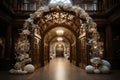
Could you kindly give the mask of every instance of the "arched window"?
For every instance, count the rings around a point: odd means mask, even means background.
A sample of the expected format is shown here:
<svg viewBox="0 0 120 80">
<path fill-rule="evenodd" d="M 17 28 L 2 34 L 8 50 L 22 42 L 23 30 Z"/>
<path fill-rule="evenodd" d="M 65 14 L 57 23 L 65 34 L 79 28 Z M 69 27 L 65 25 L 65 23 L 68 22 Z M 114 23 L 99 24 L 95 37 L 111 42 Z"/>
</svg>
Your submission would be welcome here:
<svg viewBox="0 0 120 80">
<path fill-rule="evenodd" d="M 97 0 L 76 0 L 73 2 L 77 5 L 78 5 L 85 10 L 92 11 L 96 11 L 97 9 Z"/>
<path fill-rule="evenodd" d="M 37 8 L 37 2 L 35 1 L 31 1 L 33 0 L 29 1 L 31 0 L 25 0 L 23 1 L 22 10 L 29 11 L 35 11 Z"/>
</svg>

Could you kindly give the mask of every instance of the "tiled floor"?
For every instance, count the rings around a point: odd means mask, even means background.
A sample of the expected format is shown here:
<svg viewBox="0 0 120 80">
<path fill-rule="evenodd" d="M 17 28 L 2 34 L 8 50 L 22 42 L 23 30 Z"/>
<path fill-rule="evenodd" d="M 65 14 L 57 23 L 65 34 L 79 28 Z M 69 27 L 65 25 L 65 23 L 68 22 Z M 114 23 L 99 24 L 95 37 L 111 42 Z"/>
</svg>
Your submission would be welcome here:
<svg viewBox="0 0 120 80">
<path fill-rule="evenodd" d="M 0 71 L 0 80 L 120 80 L 120 70 L 112 70 L 110 74 L 87 74 L 83 69 L 79 69 L 81 68 L 75 66 L 70 63 L 66 59 L 62 58 L 57 58 L 53 60 L 49 63 L 49 64 L 44 67 L 37 70 L 32 74 L 22 75 L 11 75 L 7 72 L 3 71 Z"/>
</svg>

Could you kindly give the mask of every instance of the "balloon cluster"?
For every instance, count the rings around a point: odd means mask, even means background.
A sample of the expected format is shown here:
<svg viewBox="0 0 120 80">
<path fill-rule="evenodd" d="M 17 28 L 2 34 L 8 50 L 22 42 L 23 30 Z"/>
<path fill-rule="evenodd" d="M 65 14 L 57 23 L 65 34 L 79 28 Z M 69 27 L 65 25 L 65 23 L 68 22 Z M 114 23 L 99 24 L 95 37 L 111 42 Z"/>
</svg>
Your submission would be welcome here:
<svg viewBox="0 0 120 80">
<path fill-rule="evenodd" d="M 109 73 L 110 71 L 111 64 L 106 60 L 102 59 L 99 57 L 95 57 L 90 60 L 90 61 L 92 64 L 93 65 L 89 65 L 85 67 L 86 72 L 89 73 Z"/>
</svg>

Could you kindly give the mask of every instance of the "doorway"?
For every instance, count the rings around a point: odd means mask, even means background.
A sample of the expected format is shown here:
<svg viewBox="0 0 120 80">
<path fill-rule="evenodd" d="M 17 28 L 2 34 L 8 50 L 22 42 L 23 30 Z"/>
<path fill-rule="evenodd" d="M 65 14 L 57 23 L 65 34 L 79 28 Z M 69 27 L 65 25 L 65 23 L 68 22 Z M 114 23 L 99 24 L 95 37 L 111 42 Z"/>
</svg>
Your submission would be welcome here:
<svg viewBox="0 0 120 80">
<path fill-rule="evenodd" d="M 56 47 L 56 57 L 64 57 L 64 46 L 62 44 L 58 44 Z"/>
</svg>

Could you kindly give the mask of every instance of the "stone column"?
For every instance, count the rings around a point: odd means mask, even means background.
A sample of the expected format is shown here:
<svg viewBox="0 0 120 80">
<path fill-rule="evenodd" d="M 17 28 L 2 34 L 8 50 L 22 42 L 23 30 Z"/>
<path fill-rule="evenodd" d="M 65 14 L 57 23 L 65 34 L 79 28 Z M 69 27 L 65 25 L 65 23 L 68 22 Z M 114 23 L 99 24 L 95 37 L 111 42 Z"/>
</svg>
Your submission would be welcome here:
<svg viewBox="0 0 120 80">
<path fill-rule="evenodd" d="M 11 54 L 13 50 L 12 49 L 12 28 L 11 24 L 8 24 L 6 31 L 6 41 L 5 45 L 6 43 L 5 48 L 5 55 L 6 59 L 10 59 Z"/>
<path fill-rule="evenodd" d="M 113 56 L 112 43 L 112 32 L 111 27 L 112 26 L 108 25 L 106 27 L 106 41 L 104 42 L 106 42 L 105 46 L 106 50 L 105 57 L 109 59 L 111 59 L 112 55 Z"/>
<path fill-rule="evenodd" d="M 41 66 L 44 66 L 44 41 L 45 40 L 41 39 L 41 43 L 40 50 L 40 58 Z"/>
<path fill-rule="evenodd" d="M 70 43 L 70 62 L 72 62 L 72 45 Z"/>
<path fill-rule="evenodd" d="M 48 54 L 48 62 L 50 62 L 50 45 L 49 43 L 47 49 L 48 47 L 48 52 L 47 50 Z"/>
<path fill-rule="evenodd" d="M 79 66 L 79 52 L 80 54 L 79 47 L 80 47 L 79 43 L 79 39 L 76 39 L 76 66 Z M 78 37 L 77 36 L 77 38 L 78 38 Z"/>
<path fill-rule="evenodd" d="M 107 10 L 108 6 L 108 2 L 107 4 L 108 0 L 103 0 L 103 7 L 102 7 L 104 11 Z"/>
</svg>

